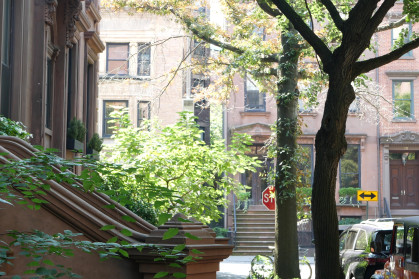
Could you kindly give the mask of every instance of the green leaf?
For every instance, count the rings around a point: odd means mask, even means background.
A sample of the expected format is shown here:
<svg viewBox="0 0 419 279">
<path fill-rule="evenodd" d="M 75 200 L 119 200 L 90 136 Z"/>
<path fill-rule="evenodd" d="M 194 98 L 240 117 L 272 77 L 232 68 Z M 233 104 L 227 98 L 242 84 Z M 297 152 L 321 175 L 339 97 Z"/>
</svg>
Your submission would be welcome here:
<svg viewBox="0 0 419 279">
<path fill-rule="evenodd" d="M 99 229 L 105 231 L 115 229 L 115 225 L 106 225 L 101 228 Z"/>
<path fill-rule="evenodd" d="M 123 218 L 122 219 L 128 222 L 136 222 L 136 220 L 130 216 L 126 215 L 121 217 Z"/>
<path fill-rule="evenodd" d="M 159 220 L 158 224 L 161 225 L 167 222 L 172 216 L 171 214 L 166 213 L 162 213 L 161 215 L 160 213 L 158 220 L 159 218 Z"/>
<path fill-rule="evenodd" d="M 124 228 L 124 229 L 121 230 L 121 233 L 126 236 L 131 236 L 134 234 L 129 230 Z"/>
<path fill-rule="evenodd" d="M 172 251 L 172 253 L 178 253 L 185 249 L 186 245 L 184 244 L 180 244 L 176 246 L 175 246 Z"/>
<path fill-rule="evenodd" d="M 18 275 L 14 275 L 11 279 L 20 279 L 22 278 Z"/>
<path fill-rule="evenodd" d="M 27 266 L 34 267 L 35 266 L 39 266 L 40 265 L 39 261 L 33 261 L 29 263 L 28 262 Z"/>
<path fill-rule="evenodd" d="M 47 265 L 54 266 L 54 264 L 51 260 L 47 259 L 43 260 L 43 263 Z"/>
<path fill-rule="evenodd" d="M 195 254 L 205 254 L 205 253 L 196 249 L 192 249 L 191 252 Z"/>
<path fill-rule="evenodd" d="M 170 228 L 164 233 L 163 238 L 163 240 L 167 240 L 172 238 L 178 234 L 179 230 L 178 228 Z"/>
<path fill-rule="evenodd" d="M 185 233 L 184 235 L 188 238 L 194 240 L 200 240 L 200 238 L 189 233 Z"/>
<path fill-rule="evenodd" d="M 49 270 L 44 267 L 40 267 L 36 269 L 35 272 L 36 274 L 43 275 L 47 275 L 49 274 Z"/>
<path fill-rule="evenodd" d="M 157 272 L 159 273 L 155 274 L 153 278 L 162 278 L 168 275 L 170 273 L 166 272 L 160 271 L 162 272 Z"/>
<path fill-rule="evenodd" d="M 111 238 L 106 242 L 109 243 L 116 243 L 118 240 L 118 236 L 117 238 L 116 236 Z"/>
<path fill-rule="evenodd" d="M 129 256 L 128 252 L 122 249 L 119 249 L 118 252 L 122 255 L 127 258 L 129 258 Z"/>
<path fill-rule="evenodd" d="M 183 267 L 179 264 L 175 263 L 170 263 L 169 266 L 172 267 L 178 268 L 182 268 Z"/>
<path fill-rule="evenodd" d="M 185 273 L 181 273 L 177 272 L 179 273 L 173 273 L 173 276 L 176 278 L 185 278 L 186 276 L 186 274 Z"/>
</svg>

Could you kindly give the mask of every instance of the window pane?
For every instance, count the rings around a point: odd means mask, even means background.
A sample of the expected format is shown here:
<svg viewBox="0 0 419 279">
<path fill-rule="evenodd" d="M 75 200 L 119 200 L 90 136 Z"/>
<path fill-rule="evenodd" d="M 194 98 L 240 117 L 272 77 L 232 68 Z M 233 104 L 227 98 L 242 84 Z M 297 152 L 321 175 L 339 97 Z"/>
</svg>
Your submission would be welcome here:
<svg viewBox="0 0 419 279">
<path fill-rule="evenodd" d="M 142 43 L 138 44 L 138 70 L 137 74 L 140 76 L 150 76 L 150 71 L 151 53 L 150 44 L 148 43 Z"/>
<path fill-rule="evenodd" d="M 301 149 L 301 157 L 298 161 L 297 166 L 301 173 L 301 182 L 306 186 L 308 186 L 312 184 L 312 168 L 313 164 L 312 151 L 313 146 L 311 145 L 300 145 Z"/>
<path fill-rule="evenodd" d="M 367 239 L 366 232 L 362 230 L 361 230 L 358 235 L 355 246 L 355 250 L 365 250 L 367 246 Z"/>
<path fill-rule="evenodd" d="M 127 75 L 128 73 L 128 66 L 126 61 L 108 61 L 108 73 L 113 74 L 123 75 Z"/>
<path fill-rule="evenodd" d="M 127 107 L 129 102 L 125 101 L 104 101 L 104 105 L 103 126 L 103 135 L 104 137 L 108 137 L 112 135 L 114 129 L 111 127 L 115 127 L 116 123 L 107 123 L 111 120 L 116 118 L 111 117 L 111 114 L 113 111 L 120 110 Z"/>
<path fill-rule="evenodd" d="M 357 231 L 349 231 L 346 240 L 345 244 L 344 249 L 353 249 L 353 246 L 355 238 L 357 234 Z"/>
<path fill-rule="evenodd" d="M 403 226 L 399 226 L 398 228 L 397 226 L 397 231 L 395 249 L 395 253 L 398 254 L 403 254 L 404 252 L 404 228 Z"/>
<path fill-rule="evenodd" d="M 137 126 L 139 127 L 144 119 L 150 119 L 150 102 L 146 101 L 141 101 L 137 103 Z"/>
<path fill-rule="evenodd" d="M 129 51 L 128 50 L 128 44 L 108 44 L 108 59 L 111 60 L 127 60 Z"/>
<path fill-rule="evenodd" d="M 341 188 L 351 187 L 358 188 L 359 186 L 359 145 L 348 145 L 346 153 L 342 156 L 340 164 L 340 172 L 341 176 L 340 177 Z"/>
<path fill-rule="evenodd" d="M 11 17 L 11 0 L 3 0 L 2 31 L 2 42 L 1 40 L 2 45 L 1 62 L 5 65 L 9 65 L 10 40 L 11 30 L 10 31 L 11 23 L 10 25 Z"/>
<path fill-rule="evenodd" d="M 399 118 L 408 118 L 412 117 L 413 113 L 412 108 L 412 81 L 393 81 L 394 111 L 394 117 Z"/>
</svg>

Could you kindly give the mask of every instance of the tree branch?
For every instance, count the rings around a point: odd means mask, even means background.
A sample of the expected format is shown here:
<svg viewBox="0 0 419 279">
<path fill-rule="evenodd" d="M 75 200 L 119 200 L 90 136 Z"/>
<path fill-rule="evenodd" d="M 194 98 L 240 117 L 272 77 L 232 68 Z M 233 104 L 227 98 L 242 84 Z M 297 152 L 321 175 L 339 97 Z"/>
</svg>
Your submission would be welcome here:
<svg viewBox="0 0 419 279">
<path fill-rule="evenodd" d="M 337 28 L 341 31 L 343 31 L 343 28 L 344 22 L 334 4 L 329 0 L 321 0 L 320 2 L 324 5 L 329 12 L 329 13 Z"/>
<path fill-rule="evenodd" d="M 188 17 L 182 16 L 173 9 L 171 9 L 172 14 L 182 21 L 186 26 L 195 36 L 204 41 L 208 43 L 233 52 L 240 55 L 245 53 L 245 50 L 239 48 L 227 43 L 218 40 L 211 37 L 212 32 L 202 32 L 197 28 L 193 27 L 193 19 Z M 278 62 L 278 55 L 274 54 L 259 58 L 263 62 Z M 196 24 L 196 26 L 201 26 L 200 24 Z"/>
<path fill-rule="evenodd" d="M 277 17 L 282 15 L 281 11 L 280 11 L 277 9 L 272 8 L 271 6 L 267 4 L 265 0 L 257 0 L 257 3 L 262 10 L 269 15 L 273 17 Z"/>
<path fill-rule="evenodd" d="M 393 29 L 401 26 L 406 23 L 406 17 L 407 17 L 406 15 L 397 21 L 390 23 L 386 25 L 379 26 L 376 30 L 376 32 L 380 32 Z"/>
<path fill-rule="evenodd" d="M 397 0 L 384 0 L 384 1 L 380 6 L 373 16 L 369 21 L 367 25 L 367 29 L 370 31 L 368 33 L 372 35 L 375 32 L 379 25 L 387 14 L 388 12 L 394 5 Z"/>
<path fill-rule="evenodd" d="M 306 25 L 302 19 L 285 0 L 272 0 L 272 1 L 284 15 L 288 18 L 295 28 L 309 44 L 313 47 L 315 51 L 319 56 L 326 68 L 332 60 L 332 53 L 321 39 Z"/>
<path fill-rule="evenodd" d="M 354 70 L 354 76 L 357 76 L 363 73 L 366 73 L 374 69 L 382 66 L 396 60 L 411 50 L 415 49 L 415 48 L 419 47 L 419 38 L 407 43 L 401 47 L 382 56 L 363 61 L 356 62 Z"/>
</svg>

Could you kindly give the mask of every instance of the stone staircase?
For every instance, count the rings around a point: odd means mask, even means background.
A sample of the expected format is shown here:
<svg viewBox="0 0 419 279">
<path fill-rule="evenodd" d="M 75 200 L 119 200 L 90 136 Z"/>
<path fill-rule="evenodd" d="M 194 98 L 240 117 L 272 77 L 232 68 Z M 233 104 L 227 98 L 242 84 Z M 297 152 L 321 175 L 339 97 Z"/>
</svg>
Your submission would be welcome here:
<svg viewBox="0 0 419 279">
<path fill-rule="evenodd" d="M 233 255 L 247 255 L 268 254 L 272 253 L 267 246 L 274 246 L 275 232 L 275 212 L 267 210 L 263 207 L 255 206 L 250 206 L 248 212 L 241 211 L 237 211 L 237 227 L 235 248 L 233 251 Z"/>
</svg>

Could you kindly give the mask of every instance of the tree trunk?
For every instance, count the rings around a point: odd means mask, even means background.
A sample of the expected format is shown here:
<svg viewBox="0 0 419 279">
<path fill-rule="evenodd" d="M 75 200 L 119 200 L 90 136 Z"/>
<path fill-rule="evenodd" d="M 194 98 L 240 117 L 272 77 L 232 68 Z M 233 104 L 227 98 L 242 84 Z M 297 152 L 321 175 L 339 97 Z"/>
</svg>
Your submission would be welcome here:
<svg viewBox="0 0 419 279">
<path fill-rule="evenodd" d="M 338 240 L 339 242 L 337 212 L 335 198 L 337 170 L 340 158 L 346 150 L 347 146 L 345 136 L 346 123 L 349 106 L 355 97 L 350 78 L 339 76 L 339 69 L 343 68 L 337 65 L 335 69 L 329 77 L 329 87 L 321 127 L 316 136 L 316 154 L 313 189 L 312 190 L 312 213 L 316 254 L 316 258 L 315 279 L 344 278 L 344 274 L 340 265 Z"/>
<path fill-rule="evenodd" d="M 297 66 L 299 55 L 300 54 L 296 31 L 290 23 L 289 29 L 281 33 L 281 40 L 283 51 L 279 65 L 281 76 L 281 80 L 278 85 L 277 108 L 277 158 L 275 182 L 275 193 L 276 207 L 275 214 L 276 218 L 275 227 L 275 274 L 280 278 L 300 278 L 298 251 L 297 224 L 296 199 L 295 193 L 296 183 L 296 167 L 293 159 L 295 155 L 298 123 L 297 119 L 298 115 Z"/>
</svg>

